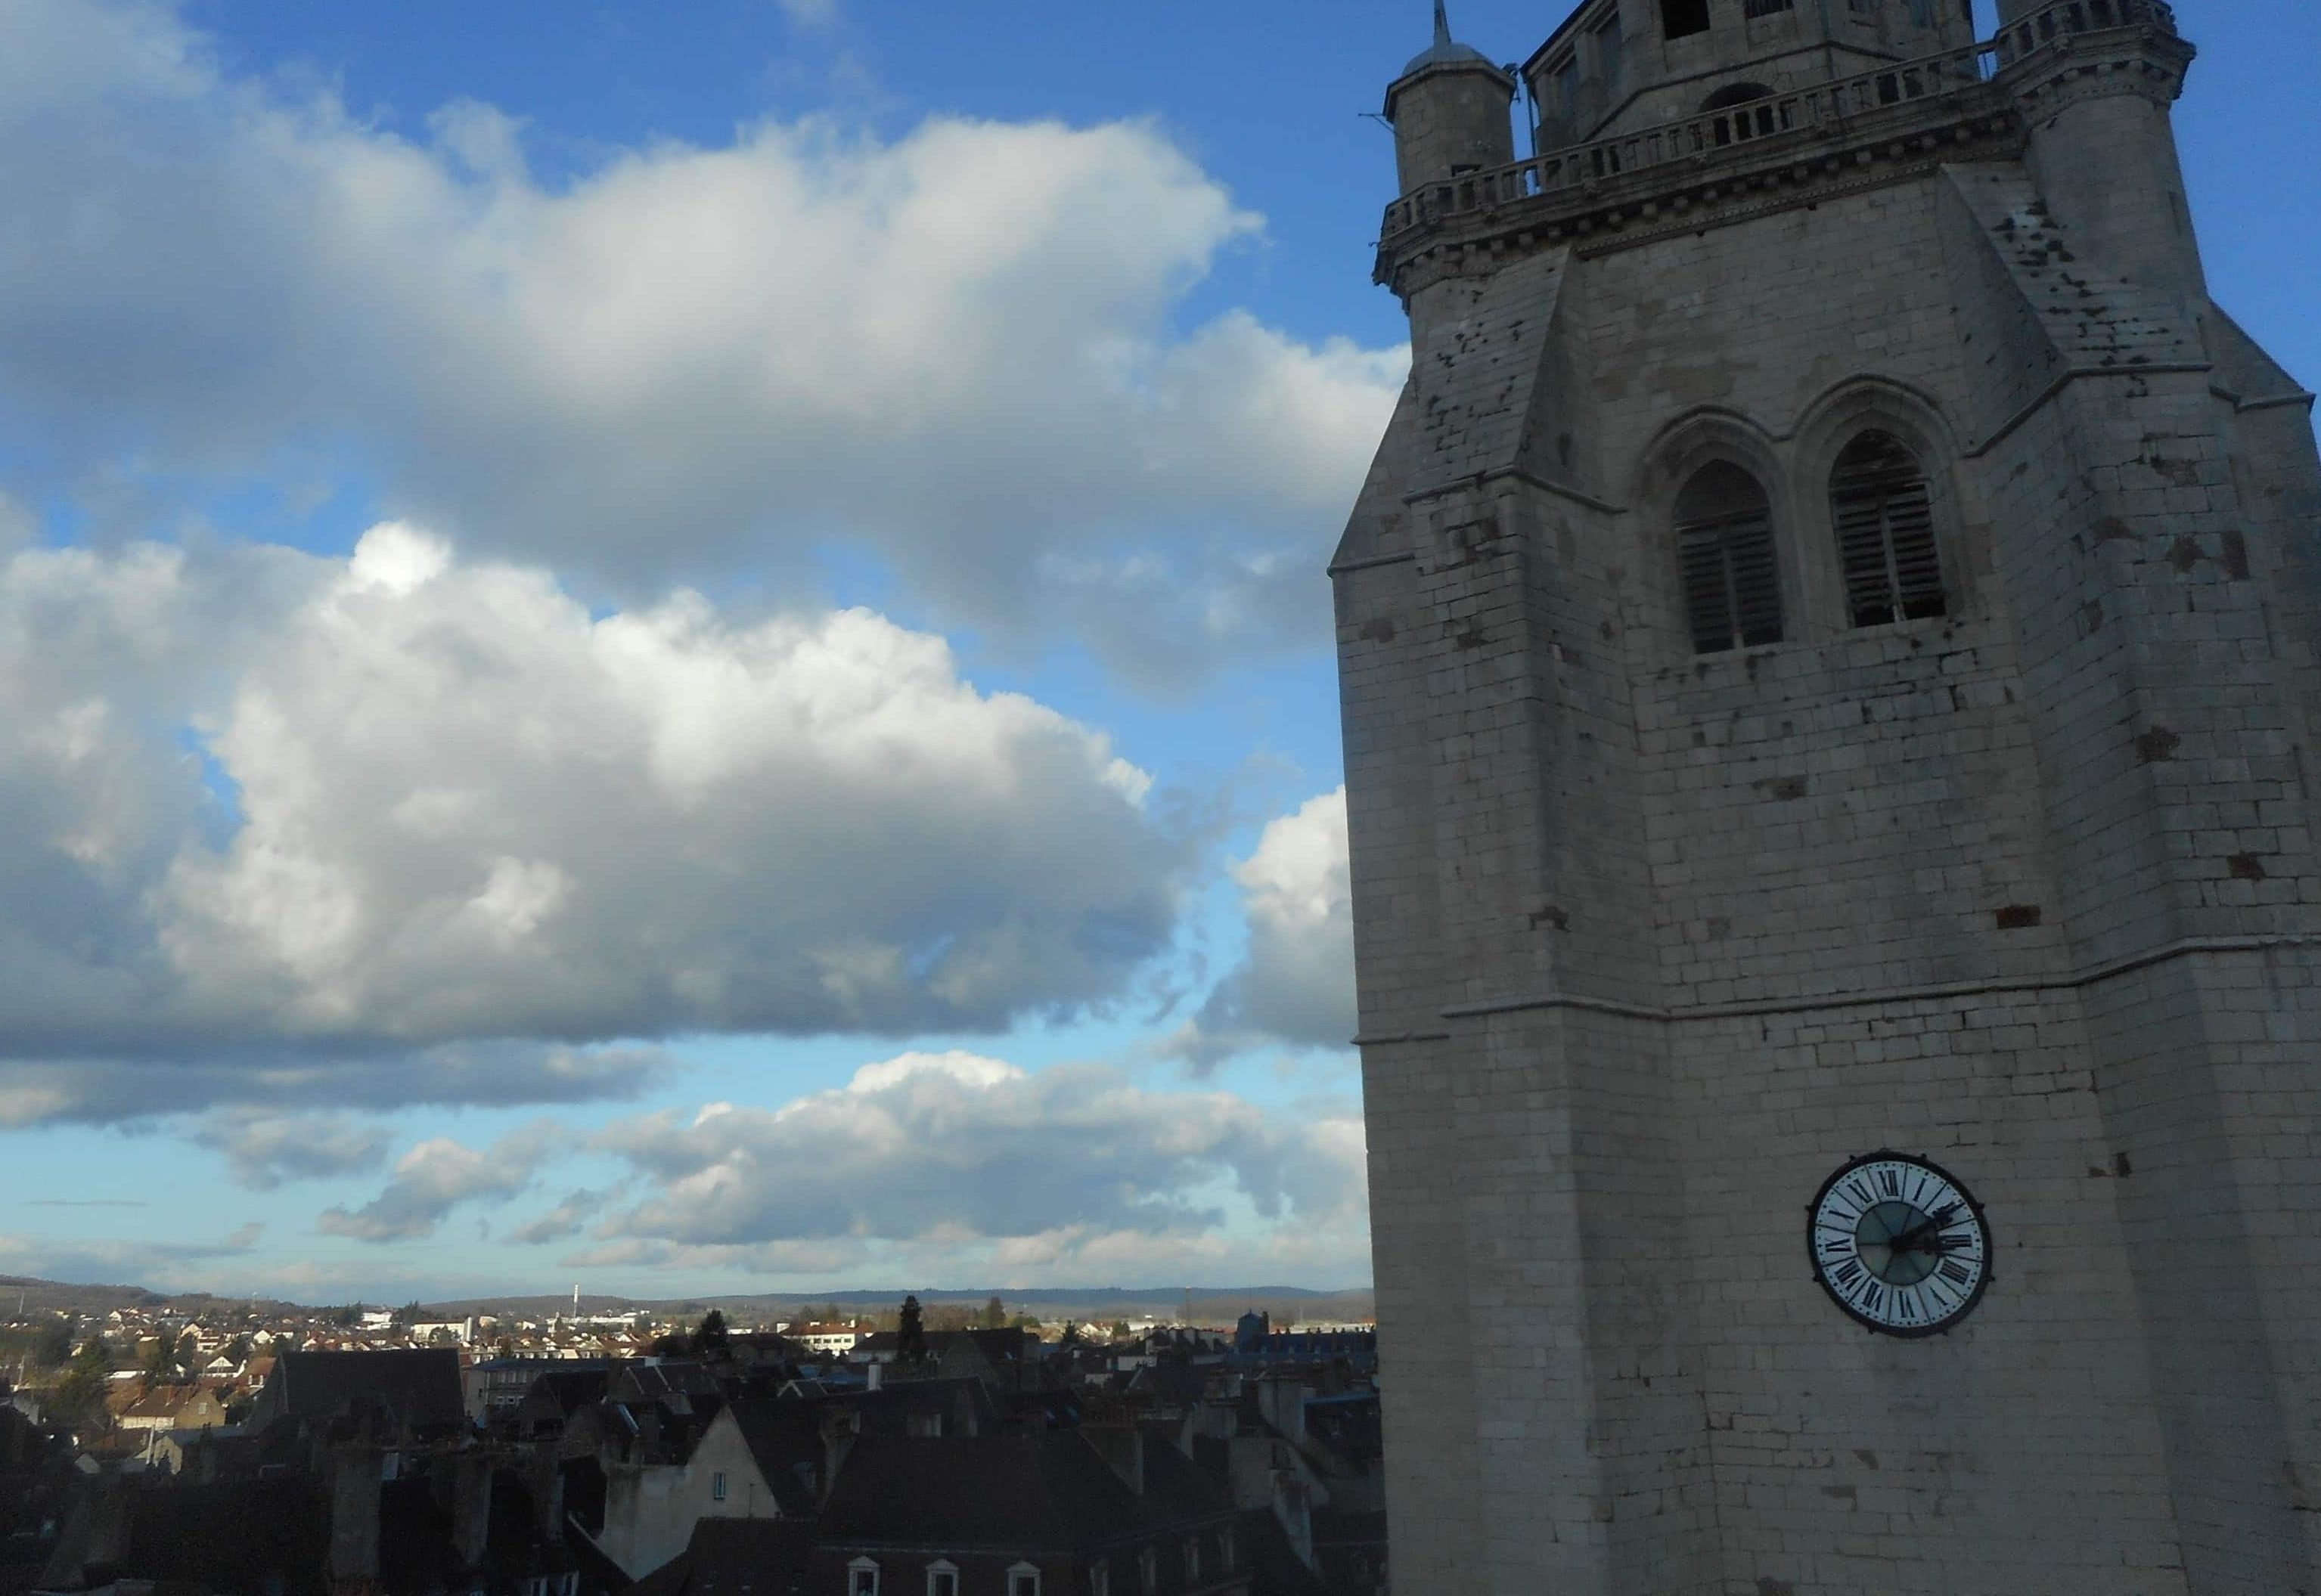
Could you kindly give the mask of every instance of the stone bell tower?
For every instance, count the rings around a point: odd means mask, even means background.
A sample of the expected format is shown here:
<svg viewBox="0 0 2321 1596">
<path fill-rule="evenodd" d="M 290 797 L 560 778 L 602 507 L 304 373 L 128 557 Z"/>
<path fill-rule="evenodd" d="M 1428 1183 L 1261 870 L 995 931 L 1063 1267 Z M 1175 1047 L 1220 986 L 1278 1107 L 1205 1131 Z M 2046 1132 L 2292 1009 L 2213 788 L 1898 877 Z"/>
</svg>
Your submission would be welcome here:
<svg viewBox="0 0 2321 1596">
<path fill-rule="evenodd" d="M 2160 0 L 2010 0 L 1998 38 L 1977 41 L 1961 0 L 1588 0 L 1520 68 L 1535 115 L 1519 160 L 1507 126 L 1515 80 L 1444 27 L 1388 92 L 1402 190 L 1385 213 L 1376 276 L 1409 310 L 1414 370 L 1332 567 L 1336 590 L 1397 1589 L 1530 1596 L 2321 1596 L 2321 506 L 2311 397 L 2207 297 L 2169 122 L 2195 53 Z M 1848 1170 L 1898 1169 L 1894 1192 L 1847 1196 Z"/>
</svg>

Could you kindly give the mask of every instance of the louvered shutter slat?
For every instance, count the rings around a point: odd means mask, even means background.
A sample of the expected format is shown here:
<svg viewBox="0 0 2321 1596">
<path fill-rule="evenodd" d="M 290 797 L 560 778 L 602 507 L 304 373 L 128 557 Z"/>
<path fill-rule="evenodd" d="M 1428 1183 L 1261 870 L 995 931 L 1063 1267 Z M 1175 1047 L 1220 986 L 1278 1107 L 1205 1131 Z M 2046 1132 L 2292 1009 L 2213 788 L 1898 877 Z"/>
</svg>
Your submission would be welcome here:
<svg viewBox="0 0 2321 1596">
<path fill-rule="evenodd" d="M 1680 537 L 1680 555 L 1687 611 L 1696 652 L 1718 651 L 1731 648 L 1734 630 L 1720 536 L 1715 527 L 1688 529 Z"/>
<path fill-rule="evenodd" d="M 1761 513 L 1733 524 L 1726 531 L 1725 547 L 1733 575 L 1738 630 L 1743 646 L 1758 646 L 1780 640 L 1782 631 L 1778 567 L 1770 534 L 1770 518 Z"/>
<path fill-rule="evenodd" d="M 1890 619 L 1893 599 L 1886 559 L 1887 540 L 1884 521 L 1875 500 L 1864 503 L 1857 497 L 1840 501 L 1835 512 L 1842 567 L 1849 612 L 1857 626 L 1880 623 Z"/>
<path fill-rule="evenodd" d="M 1679 564 L 1688 630 L 1696 652 L 1709 653 L 1780 641 L 1782 629 L 1779 568 L 1771 537 L 1770 506 L 1761 485 L 1740 467 L 1722 464 L 1706 467 L 1690 481 L 1679 499 L 1676 530 Z"/>
<path fill-rule="evenodd" d="M 1849 612 L 1853 626 L 1864 627 L 1946 613 L 1946 602 L 1928 485 L 1915 457 L 1889 434 L 1865 433 L 1841 456 L 1831 483 L 1832 511 Z"/>
</svg>

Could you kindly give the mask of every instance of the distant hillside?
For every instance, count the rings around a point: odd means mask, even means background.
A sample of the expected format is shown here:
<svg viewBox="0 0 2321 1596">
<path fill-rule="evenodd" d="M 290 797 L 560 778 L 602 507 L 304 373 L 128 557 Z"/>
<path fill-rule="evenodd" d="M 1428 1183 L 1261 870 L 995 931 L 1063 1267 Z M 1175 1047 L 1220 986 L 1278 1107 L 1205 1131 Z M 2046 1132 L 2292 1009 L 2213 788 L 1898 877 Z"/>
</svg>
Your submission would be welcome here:
<svg viewBox="0 0 2321 1596">
<path fill-rule="evenodd" d="M 124 1285 L 77 1285 L 31 1278 L 0 1275 L 0 1318 L 20 1311 L 33 1312 L 62 1310 L 83 1314 L 108 1312 L 117 1308 L 157 1308 L 167 1299 L 141 1288 Z"/>
<path fill-rule="evenodd" d="M 1333 1292 L 1281 1285 L 1241 1288 L 1094 1288 L 911 1292 L 906 1288 L 793 1294 L 769 1293 L 676 1299 L 584 1294 L 579 1302 L 585 1315 L 645 1311 L 667 1319 L 695 1319 L 715 1308 L 738 1325 L 796 1320 L 834 1303 L 848 1313 L 890 1311 L 908 1294 L 916 1294 L 924 1305 L 980 1307 L 996 1294 L 1014 1311 L 1029 1312 L 1043 1319 L 1103 1322 L 1142 1318 L 1174 1318 L 1189 1309 L 1197 1319 L 1226 1321 L 1252 1310 L 1270 1312 L 1278 1325 L 1296 1320 L 1341 1321 L 1367 1319 L 1374 1314 L 1374 1295 L 1368 1290 Z M 62 1311 L 97 1317 L 118 1308 L 170 1309 L 193 1314 L 213 1306 L 254 1310 L 261 1314 L 296 1312 L 296 1304 L 191 1292 L 168 1296 L 130 1285 L 81 1285 L 0 1274 L 0 1321 L 16 1314 L 20 1298 L 25 1312 Z M 569 1295 L 528 1294 L 467 1299 L 428 1305 L 427 1312 L 446 1319 L 482 1314 L 537 1319 L 572 1311 Z"/>
<path fill-rule="evenodd" d="M 715 1308 L 736 1324 L 792 1320 L 833 1303 L 850 1312 L 891 1311 L 906 1295 L 915 1294 L 925 1306 L 980 1306 L 996 1295 L 1013 1311 L 1029 1312 L 1048 1319 L 1101 1320 L 1179 1316 L 1189 1303 L 1194 1318 L 1205 1319 L 1233 1319 L 1250 1310 L 1270 1311 L 1278 1324 L 1297 1319 L 1329 1321 L 1367 1319 L 1374 1314 L 1374 1295 L 1369 1291 L 1330 1292 L 1282 1285 L 1241 1288 L 1069 1288 L 911 1292 L 906 1288 L 822 1292 L 713 1296 L 679 1299 L 647 1299 L 584 1293 L 579 1301 L 584 1315 L 644 1311 L 667 1319 L 694 1319 Z M 469 1299 L 428 1305 L 430 1312 L 451 1318 L 484 1314 L 534 1319 L 572 1311 L 572 1298 L 530 1295 Z"/>
</svg>

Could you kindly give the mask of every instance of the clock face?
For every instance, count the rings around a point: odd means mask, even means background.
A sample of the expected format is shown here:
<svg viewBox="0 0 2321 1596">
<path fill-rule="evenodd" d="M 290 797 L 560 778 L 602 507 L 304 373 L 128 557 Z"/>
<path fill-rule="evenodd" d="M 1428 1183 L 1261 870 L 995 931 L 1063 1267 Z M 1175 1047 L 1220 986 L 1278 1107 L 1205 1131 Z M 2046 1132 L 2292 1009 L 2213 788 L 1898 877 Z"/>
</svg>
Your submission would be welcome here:
<svg viewBox="0 0 2321 1596">
<path fill-rule="evenodd" d="M 1872 1330 L 1901 1337 L 1928 1337 L 1952 1328 L 1977 1305 L 1989 1279 L 1989 1241 L 1980 1205 L 1946 1173 L 1925 1159 L 1882 1151 L 1848 1163 L 1828 1178 L 1808 1211 L 1808 1247 L 1816 1278 L 1843 1310 Z"/>
</svg>

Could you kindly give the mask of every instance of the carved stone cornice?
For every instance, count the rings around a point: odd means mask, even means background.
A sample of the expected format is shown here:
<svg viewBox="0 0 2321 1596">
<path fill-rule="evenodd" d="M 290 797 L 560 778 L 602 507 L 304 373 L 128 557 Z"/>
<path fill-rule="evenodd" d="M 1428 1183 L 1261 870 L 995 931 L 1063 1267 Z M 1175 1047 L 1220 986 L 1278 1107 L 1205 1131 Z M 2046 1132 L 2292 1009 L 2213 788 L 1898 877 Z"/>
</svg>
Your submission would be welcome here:
<svg viewBox="0 0 2321 1596">
<path fill-rule="evenodd" d="M 2175 31 L 2173 14 L 2162 0 L 2054 0 L 1983 43 L 1559 150 L 1493 170 L 1461 174 L 1405 195 L 1387 208 L 1373 277 L 1405 298 L 1444 278 L 1490 273 L 1510 255 L 1562 244 L 1587 258 L 1913 178 L 1945 162 L 2018 157 L 2032 126 L 2077 100 L 2134 93 L 2163 106 L 2176 99 L 2195 51 Z"/>
<path fill-rule="evenodd" d="M 1584 187 L 1530 198 L 1434 224 L 1381 249 L 1377 279 L 1405 298 L 1442 279 L 1495 271 L 1509 256 L 1568 243 L 1586 259 L 1910 180 L 1949 162 L 2013 158 L 2024 150 L 2026 124 L 2006 96 L 1985 86 L 1986 90 L 1946 105 L 1947 114 L 1896 117 L 1768 142 L 1717 159 L 1673 162 Z"/>
<path fill-rule="evenodd" d="M 2165 109 L 2180 99 L 2196 50 L 2187 41 L 2153 29 L 2123 29 L 2102 34 L 2080 35 L 2062 40 L 2009 70 L 2005 79 L 2017 98 L 2027 122 L 2040 122 L 2075 104 L 2116 95 L 2134 95 Z"/>
</svg>

